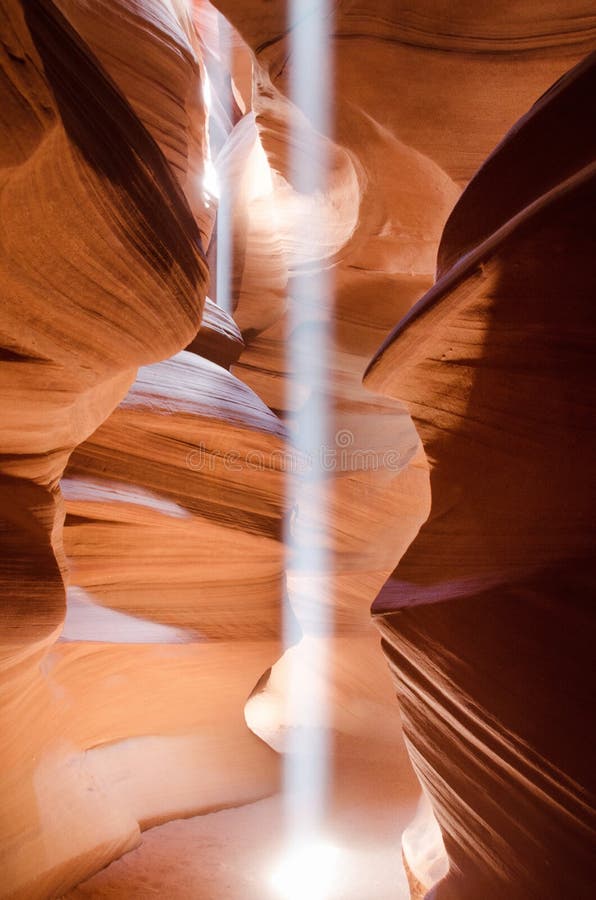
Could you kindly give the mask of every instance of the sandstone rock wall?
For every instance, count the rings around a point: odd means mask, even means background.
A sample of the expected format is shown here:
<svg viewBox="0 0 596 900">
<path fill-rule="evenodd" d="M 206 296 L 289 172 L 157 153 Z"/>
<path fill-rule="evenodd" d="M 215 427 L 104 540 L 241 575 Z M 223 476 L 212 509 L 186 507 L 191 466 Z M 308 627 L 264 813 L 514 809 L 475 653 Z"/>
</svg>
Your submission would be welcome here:
<svg viewBox="0 0 596 900">
<path fill-rule="evenodd" d="M 412 756 L 431 793 L 451 861 L 451 875 L 437 887 L 432 897 L 589 897 L 593 884 L 594 786 L 585 715 L 592 698 L 590 651 L 593 635 L 588 599 L 594 590 L 592 465 L 594 384 L 589 347 L 594 340 L 592 236 L 594 232 L 596 132 L 585 123 L 586 99 L 594 94 L 596 57 L 592 55 L 548 92 L 511 131 L 466 189 L 447 224 L 439 251 L 443 275 L 386 343 L 368 371 L 367 384 L 407 400 L 431 463 L 432 510 L 428 521 L 373 605 L 397 685 Z M 552 131 L 554 121 L 578 125 L 560 133 Z M 540 147 L 535 165 L 529 151 Z"/>
<path fill-rule="evenodd" d="M 369 615 L 371 601 L 400 698 L 412 759 L 433 800 L 452 867 L 437 897 L 589 897 L 590 769 L 584 750 L 590 651 L 587 614 L 593 500 L 586 485 L 591 463 L 590 274 L 593 197 L 592 61 L 557 81 L 594 46 L 596 22 L 590 2 L 548 3 L 339 2 L 330 25 L 334 107 L 329 133 L 321 134 L 290 95 L 296 65 L 283 2 L 116 0 L 4 0 L 2 21 L 0 185 L 1 363 L 5 423 L 0 468 L 3 516 L 0 745 L 2 897 L 55 898 L 138 843 L 140 827 L 250 801 L 277 790 L 279 757 L 246 726 L 251 727 L 272 745 L 297 723 L 284 718 L 289 655 L 280 644 L 281 609 L 287 595 L 310 644 L 318 642 L 316 606 L 324 596 L 333 622 L 328 671 L 311 675 L 330 681 L 334 789 L 359 806 L 369 841 L 383 841 L 396 798 L 414 813 L 418 786 L 403 757 L 397 710 Z M 323 489 L 331 520 L 323 538 L 332 564 L 326 575 L 293 568 L 281 541 L 291 516 L 317 541 L 322 533 L 311 485 L 297 478 L 292 429 L 321 392 L 330 411 L 333 461 Z M 213 295 L 225 211 L 229 222 L 229 311 L 206 299 L 208 255 Z M 322 149 L 330 164 L 325 191 L 309 192 L 296 176 L 296 160 L 308 170 Z M 321 375 L 321 384 L 298 384 L 287 359 L 290 342 Z M 218 208 L 202 177 L 212 162 L 223 186 Z M 374 768 L 391 788 L 367 798 L 364 775 Z M 323 367 L 311 350 L 320 328 L 331 336 Z M 365 375 L 371 357 L 392 326 L 403 319 Z M 431 884 L 431 867 L 412 857 L 412 868 Z M 325 271 L 325 295 L 313 290 Z"/>
</svg>

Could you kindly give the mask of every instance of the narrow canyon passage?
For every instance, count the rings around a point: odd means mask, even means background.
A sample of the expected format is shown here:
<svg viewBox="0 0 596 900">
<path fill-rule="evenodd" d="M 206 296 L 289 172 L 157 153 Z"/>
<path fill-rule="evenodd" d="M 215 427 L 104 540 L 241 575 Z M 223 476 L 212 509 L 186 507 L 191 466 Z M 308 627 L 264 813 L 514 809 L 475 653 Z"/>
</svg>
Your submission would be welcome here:
<svg viewBox="0 0 596 900">
<path fill-rule="evenodd" d="M 226 900 L 587 900 L 593 895 L 595 833 L 590 737 L 593 565 L 593 405 L 596 16 L 588 0 L 511 3 L 369 0 L 1 0 L 0 373 L 5 413 L 0 461 L 2 614 L 0 627 L 0 899 L 13 900 L 96 897 Z"/>
</svg>

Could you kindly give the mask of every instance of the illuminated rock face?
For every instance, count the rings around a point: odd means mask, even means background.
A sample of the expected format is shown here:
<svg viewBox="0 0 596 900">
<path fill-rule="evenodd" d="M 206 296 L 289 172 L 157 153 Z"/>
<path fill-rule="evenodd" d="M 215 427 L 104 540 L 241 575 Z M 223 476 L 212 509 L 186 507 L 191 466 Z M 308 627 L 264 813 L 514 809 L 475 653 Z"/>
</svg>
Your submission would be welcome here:
<svg viewBox="0 0 596 900">
<path fill-rule="evenodd" d="M 140 829 L 170 819 L 248 803 L 277 790 L 279 757 L 256 733 L 275 746 L 283 729 L 287 658 L 281 659 L 281 604 L 287 590 L 312 643 L 319 639 L 308 617 L 323 587 L 336 629 L 329 650 L 335 817 L 356 848 L 394 840 L 397 865 L 375 889 L 375 900 L 408 894 L 398 850 L 399 832 L 419 801 L 416 781 L 406 762 L 392 688 L 368 613 L 372 602 L 399 691 L 414 762 L 433 799 L 455 871 L 437 889 L 438 897 L 586 896 L 587 763 L 581 752 L 589 649 L 582 602 L 589 590 L 590 465 L 587 274 L 590 215 L 588 163 L 594 155 L 584 109 L 594 94 L 589 67 L 559 85 L 493 155 L 457 202 L 462 189 L 504 133 L 541 93 L 590 49 L 595 20 L 589 3 L 501 4 L 471 11 L 469 3 L 339 2 L 333 27 L 334 134 L 320 135 L 288 98 L 292 69 L 284 3 L 216 2 L 238 31 L 228 63 L 215 8 L 204 2 L 7 0 L 3 5 L 0 157 L 2 382 L 6 399 L 0 481 L 3 515 L 0 770 L 1 897 L 55 898 L 138 844 Z M 312 521 L 310 499 L 293 509 L 292 403 L 309 407 L 308 391 L 288 394 L 287 343 L 303 345 L 323 321 L 332 333 L 325 383 L 335 434 L 327 489 L 331 570 L 323 586 L 307 572 L 286 571 L 281 535 L 290 512 Z M 229 209 L 231 314 L 207 299 L 207 265 L 225 252 L 201 178 L 207 160 L 205 71 L 211 83 L 210 130 Z M 325 194 L 299 192 L 289 161 L 290 133 L 306 169 L 314 146 L 324 146 L 331 165 Z M 361 387 L 365 366 L 390 329 L 433 284 L 437 251 L 439 281 L 417 316 L 386 347 Z M 328 273 L 335 300 L 308 305 L 308 282 L 296 280 L 296 264 Z M 428 842 L 409 862 L 428 886 L 433 881 Z M 291 332 L 290 304 L 304 308 L 299 335 Z M 269 832 L 282 814 L 273 801 L 264 807 Z M 216 877 L 203 896 L 222 897 Z M 366 879 L 350 886 L 360 900 Z"/>
<path fill-rule="evenodd" d="M 194 336 L 201 317 L 207 273 L 197 224 L 168 162 L 139 118 L 94 58 L 87 45 L 51 2 L 2 4 L 2 192 L 1 308 L 3 408 L 2 490 L 1 771 L 2 896 L 53 897 L 139 840 L 134 804 L 122 803 L 86 753 L 107 737 L 99 722 L 106 710 L 114 710 L 114 720 L 130 713 L 115 692 L 119 663 L 98 662 L 97 646 L 56 645 L 64 619 L 67 566 L 61 533 L 65 507 L 58 483 L 71 452 L 95 430 L 126 394 L 138 368 L 174 353 Z"/>
</svg>

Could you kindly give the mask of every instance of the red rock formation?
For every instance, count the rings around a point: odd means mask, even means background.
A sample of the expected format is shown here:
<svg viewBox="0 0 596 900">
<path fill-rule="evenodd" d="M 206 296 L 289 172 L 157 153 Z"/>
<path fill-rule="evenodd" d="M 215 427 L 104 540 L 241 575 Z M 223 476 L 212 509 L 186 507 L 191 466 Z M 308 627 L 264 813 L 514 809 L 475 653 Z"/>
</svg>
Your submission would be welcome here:
<svg viewBox="0 0 596 900">
<path fill-rule="evenodd" d="M 439 255 L 442 277 L 386 342 L 367 375 L 368 385 L 407 401 L 431 462 L 432 515 L 373 606 L 394 673 L 413 759 L 433 798 L 453 868 L 432 895 L 439 898 L 591 896 L 593 883 L 594 779 L 586 741 L 585 711 L 591 703 L 591 636 L 587 599 L 594 587 L 592 540 L 594 498 L 588 484 L 594 450 L 592 433 L 593 373 L 588 348 L 594 339 L 592 239 L 595 225 L 596 132 L 585 120 L 586 103 L 596 89 L 596 57 L 592 56 L 549 91 L 506 137 L 464 193 L 446 227 Z M 554 121 L 570 128 L 552 134 Z M 540 147 L 540 159 L 534 164 L 531 150 Z"/>
<path fill-rule="evenodd" d="M 51 2 L 5 3 L 2 22 L 2 100 L 3 119 L 1 212 L 4 224 L 1 257 L 3 303 L 0 310 L 3 353 L 2 375 L 5 404 L 2 463 L 2 573 L 1 692 L 2 894 L 13 897 L 52 897 L 136 841 L 134 820 L 111 806 L 88 766 L 71 732 L 79 726 L 51 651 L 65 618 L 63 575 L 66 569 L 62 540 L 63 504 L 58 483 L 71 451 L 95 430 L 126 393 L 138 366 L 171 354 L 194 335 L 201 314 L 206 272 L 197 225 L 160 149 L 83 40 Z"/>
<path fill-rule="evenodd" d="M 590 70 L 586 65 L 549 92 L 492 156 L 453 209 L 462 188 L 519 114 L 593 46 L 595 20 L 588 0 L 511 3 L 341 1 L 331 27 L 335 105 L 330 133 L 321 134 L 288 96 L 295 68 L 284 1 L 217 0 L 237 32 L 206 2 L 5 0 L 0 108 L 7 137 L 0 148 L 2 305 L 0 330 L 8 425 L 1 463 L 4 610 L 1 635 L 2 897 L 56 898 L 139 842 L 140 827 L 255 800 L 276 789 L 278 759 L 254 732 L 283 752 L 285 731 L 314 724 L 286 717 L 288 662 L 318 642 L 316 609 L 323 595 L 334 620 L 327 667 L 310 675 L 329 686 L 332 759 L 327 820 L 363 865 L 358 877 L 344 878 L 342 900 L 393 900 L 408 893 L 397 842 L 419 799 L 368 607 L 405 553 L 374 608 L 399 688 L 414 761 L 433 798 L 453 865 L 438 897 L 587 896 L 587 770 L 581 751 L 589 651 L 581 591 L 588 588 L 589 465 L 587 337 L 588 194 Z M 332 565 L 326 576 L 287 565 L 280 537 L 293 500 L 295 456 L 285 436 L 321 388 L 333 421 L 333 462 L 323 488 L 332 523 L 322 539 L 312 483 L 303 481 L 297 516 L 314 544 L 323 539 Z M 273 799 L 201 822 L 222 855 L 229 832 L 247 857 L 246 843 L 281 830 L 281 804 Z M 441 846 L 424 800 L 404 844 L 415 874 L 430 885 Z M 80 887 L 78 896 L 130 895 L 132 857 Z M 263 895 L 244 873 L 195 882 L 208 897 Z M 308 637 L 282 657 L 280 622 L 286 574 L 291 603 Z M 231 311 L 206 300 L 206 264 L 223 258 L 222 225 L 230 229 L 229 299 L 211 276 L 210 294 Z M 362 374 L 384 335 L 432 285 L 440 236 L 439 282 L 382 352 L 362 388 Z M 322 377 L 321 386 L 298 384 L 288 396 L 290 339 Z M 325 190 L 310 193 L 296 177 L 296 159 L 309 168 L 321 148 L 330 163 Z M 201 177 L 211 158 L 223 184 L 216 229 L 214 199 Z M 318 329 L 328 328 L 332 341 L 323 367 L 311 348 Z M 312 300 L 312 286 L 324 269 L 329 292 Z M 168 892 L 155 869 L 140 884 Z"/>
<path fill-rule="evenodd" d="M 244 347 L 244 343 L 239 329 L 233 318 L 220 307 L 208 298 L 206 298 L 200 329 L 187 349 L 228 369 L 239 357 Z"/>
</svg>

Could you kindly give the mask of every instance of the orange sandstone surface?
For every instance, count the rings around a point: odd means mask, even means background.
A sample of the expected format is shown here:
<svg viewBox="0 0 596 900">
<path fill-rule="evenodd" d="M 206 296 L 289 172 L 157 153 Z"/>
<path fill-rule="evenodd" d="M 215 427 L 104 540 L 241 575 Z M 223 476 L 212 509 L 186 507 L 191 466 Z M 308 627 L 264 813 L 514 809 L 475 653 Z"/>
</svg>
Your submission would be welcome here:
<svg viewBox="0 0 596 900">
<path fill-rule="evenodd" d="M 297 729 L 320 741 L 316 713 L 287 704 L 296 665 L 310 690 L 326 693 L 329 774 L 322 822 L 341 855 L 325 900 L 405 900 L 424 891 L 437 900 L 589 900 L 594 885 L 594 780 L 590 744 L 593 626 L 594 304 L 596 15 L 588 0 L 305 2 L 292 30 L 282 0 L 2 0 L 0 23 L 0 372 L 3 416 L 0 461 L 0 898 L 18 900 L 95 897 L 254 900 L 276 896 L 267 877 L 283 849 L 285 810 L 281 774 Z M 325 132 L 296 97 L 296 36 L 321 14 L 328 19 L 332 114 Z M 323 399 L 329 422 L 325 478 L 309 479 L 298 432 Z M 296 175 L 327 162 L 322 190 L 307 190 Z M 303 565 L 309 549 L 326 551 L 326 572 Z M 301 624 L 292 647 L 283 642 L 290 614 Z M 315 356 L 321 332 L 329 336 L 324 361 Z M 302 542 L 293 556 L 286 545 L 293 532 Z M 320 632 L 322 607 L 333 628 Z"/>
</svg>

